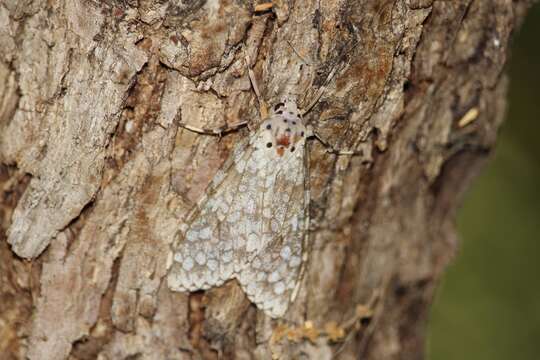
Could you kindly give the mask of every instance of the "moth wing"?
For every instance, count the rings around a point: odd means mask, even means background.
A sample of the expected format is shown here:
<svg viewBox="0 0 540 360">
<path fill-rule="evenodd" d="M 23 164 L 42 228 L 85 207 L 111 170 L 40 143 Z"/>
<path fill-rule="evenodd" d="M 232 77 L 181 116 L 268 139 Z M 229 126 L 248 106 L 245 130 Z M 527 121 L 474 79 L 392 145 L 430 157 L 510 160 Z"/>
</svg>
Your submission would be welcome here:
<svg viewBox="0 0 540 360">
<path fill-rule="evenodd" d="M 237 277 L 243 289 L 250 300 L 266 313 L 273 318 L 282 317 L 288 308 L 291 296 L 297 284 L 299 274 L 302 261 L 302 248 L 303 232 L 298 231 L 288 233 L 283 237 L 273 242 L 266 248 L 254 257 L 250 263 L 243 269 Z"/>
<path fill-rule="evenodd" d="M 189 291 L 202 290 L 221 285 L 226 280 L 236 277 L 250 299 L 272 317 L 282 316 L 286 311 L 302 265 L 302 247 L 307 219 L 307 202 L 305 182 L 305 150 L 301 141 L 297 153 L 288 153 L 277 159 L 275 149 L 267 147 L 269 133 L 261 127 L 247 142 L 238 147 L 213 180 L 205 195 L 187 218 L 187 230 L 179 233 L 173 245 L 172 263 L 168 276 L 168 287 L 177 291 Z"/>
<path fill-rule="evenodd" d="M 207 289 L 214 286 L 218 286 L 234 276 L 235 271 L 234 256 L 234 240 L 229 220 L 231 207 L 234 201 L 232 189 L 236 189 L 244 176 L 242 167 L 237 165 L 247 162 L 253 151 L 247 139 L 236 146 L 231 155 L 216 174 L 203 196 L 187 217 L 185 229 L 178 232 L 172 246 L 169 272 L 167 278 L 169 289 L 176 291 L 193 291 Z"/>
<path fill-rule="evenodd" d="M 274 318 L 283 316 L 287 309 L 293 292 L 296 287 L 302 263 L 302 250 L 304 239 L 306 235 L 305 227 L 308 220 L 308 210 L 305 183 L 305 172 L 303 160 L 303 153 L 299 153 L 291 162 L 282 164 L 278 171 L 271 192 L 275 195 L 268 198 L 264 205 L 262 217 L 270 224 L 264 228 L 268 230 L 263 235 L 263 247 L 250 260 L 239 273 L 237 277 L 248 298 L 267 314 Z"/>
</svg>

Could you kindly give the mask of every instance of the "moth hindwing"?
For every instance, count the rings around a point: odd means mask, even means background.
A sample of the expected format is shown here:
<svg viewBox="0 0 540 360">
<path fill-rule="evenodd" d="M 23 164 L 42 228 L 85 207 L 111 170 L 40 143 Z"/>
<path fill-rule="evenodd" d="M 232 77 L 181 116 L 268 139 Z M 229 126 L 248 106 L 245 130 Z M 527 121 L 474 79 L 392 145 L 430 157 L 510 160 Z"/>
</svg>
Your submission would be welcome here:
<svg viewBox="0 0 540 360">
<path fill-rule="evenodd" d="M 250 300 L 271 317 L 282 317 L 286 311 L 297 284 L 302 263 L 302 249 L 308 221 L 308 200 L 306 182 L 306 138 L 310 136 L 294 100 L 286 99 L 274 107 L 272 114 L 259 125 L 246 141 L 238 144 L 232 154 L 215 176 L 205 194 L 188 217 L 185 230 L 179 231 L 172 245 L 172 260 L 167 280 L 169 288 L 176 291 L 197 291 L 220 285 L 230 279 L 237 279 Z"/>
</svg>

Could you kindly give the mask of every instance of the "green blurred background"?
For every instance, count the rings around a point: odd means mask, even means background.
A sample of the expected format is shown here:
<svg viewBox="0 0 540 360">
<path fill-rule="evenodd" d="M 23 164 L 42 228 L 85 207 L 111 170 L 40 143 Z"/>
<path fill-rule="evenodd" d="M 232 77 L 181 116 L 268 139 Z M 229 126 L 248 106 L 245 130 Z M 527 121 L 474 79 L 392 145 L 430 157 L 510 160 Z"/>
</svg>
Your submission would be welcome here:
<svg viewBox="0 0 540 360">
<path fill-rule="evenodd" d="M 458 256 L 448 270 L 438 291 L 431 315 L 428 345 L 428 360 L 497 360 L 501 359 L 540 360 L 540 111 L 540 4 L 535 4 L 531 9 L 521 29 L 514 35 L 509 66 L 510 82 L 509 107 L 505 122 L 499 134 L 498 144 L 492 159 L 481 175 L 473 184 L 459 213 L 458 224 L 461 242 Z"/>
</svg>

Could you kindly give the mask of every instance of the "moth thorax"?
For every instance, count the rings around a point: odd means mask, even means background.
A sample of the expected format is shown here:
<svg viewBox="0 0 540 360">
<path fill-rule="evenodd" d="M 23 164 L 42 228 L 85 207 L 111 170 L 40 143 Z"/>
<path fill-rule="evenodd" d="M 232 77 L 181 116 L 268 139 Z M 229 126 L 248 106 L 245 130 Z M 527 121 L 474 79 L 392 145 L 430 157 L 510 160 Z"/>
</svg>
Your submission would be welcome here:
<svg viewBox="0 0 540 360">
<path fill-rule="evenodd" d="M 265 134 L 266 148 L 275 152 L 280 158 L 287 152 L 294 153 L 300 145 L 304 142 L 307 132 L 302 119 L 294 102 L 290 107 L 288 103 L 279 103 L 274 108 L 274 114 L 262 124 Z"/>
</svg>

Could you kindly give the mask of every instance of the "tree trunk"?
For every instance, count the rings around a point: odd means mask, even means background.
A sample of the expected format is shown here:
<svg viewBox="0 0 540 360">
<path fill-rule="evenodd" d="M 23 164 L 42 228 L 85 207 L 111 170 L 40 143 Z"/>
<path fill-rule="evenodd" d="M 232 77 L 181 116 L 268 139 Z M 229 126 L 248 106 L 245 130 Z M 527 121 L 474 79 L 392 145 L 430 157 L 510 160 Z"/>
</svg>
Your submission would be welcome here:
<svg viewBox="0 0 540 360">
<path fill-rule="evenodd" d="M 273 1 L 272 8 L 238 0 L 156 1 L 81 1 L 5 0 L 0 6 L 0 192 L 1 196 L 0 289 L 0 350 L 3 359 L 165 359 L 212 358 L 415 359 L 423 357 L 426 319 L 436 283 L 457 248 L 453 222 L 461 195 L 492 149 L 504 113 L 506 81 L 503 71 L 511 34 L 528 8 L 527 1 L 493 0 L 385 0 Z M 185 215 L 198 200 L 235 143 L 250 134 L 248 127 L 219 138 L 192 133 L 180 124 L 210 128 L 258 118 L 257 103 L 247 76 L 244 53 L 248 54 L 264 99 L 272 105 L 286 92 L 299 93 L 301 106 L 313 98 L 332 70 L 337 69 L 318 104 L 306 117 L 326 141 L 340 148 L 357 150 L 360 156 L 335 156 L 314 140 L 309 150 L 311 191 L 309 261 L 299 294 L 284 319 L 272 320 L 250 303 L 235 280 L 200 294 L 170 292 L 165 281 L 168 250 Z"/>
</svg>

